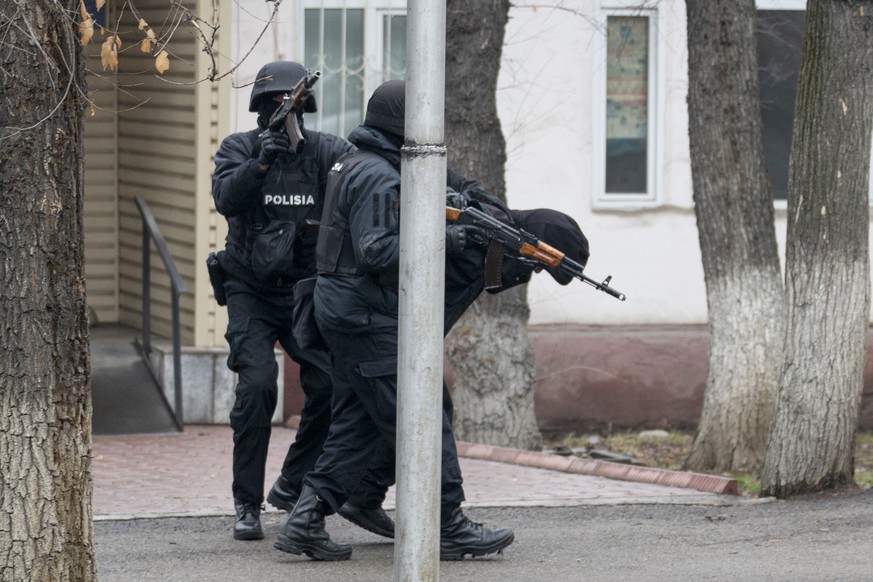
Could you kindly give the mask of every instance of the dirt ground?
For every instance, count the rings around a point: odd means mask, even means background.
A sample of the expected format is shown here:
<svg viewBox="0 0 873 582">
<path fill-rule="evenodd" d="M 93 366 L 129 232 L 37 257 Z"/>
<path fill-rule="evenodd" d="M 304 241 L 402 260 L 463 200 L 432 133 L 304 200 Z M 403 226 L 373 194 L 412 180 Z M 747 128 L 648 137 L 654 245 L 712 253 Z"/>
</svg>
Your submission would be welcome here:
<svg viewBox="0 0 873 582">
<path fill-rule="evenodd" d="M 545 438 L 544 450 L 556 454 L 569 455 L 676 470 L 682 470 L 683 464 L 689 453 L 694 436 L 693 432 L 656 430 L 652 431 L 616 432 L 604 435 L 553 435 Z M 861 490 L 873 489 L 873 432 L 859 432 L 856 439 L 855 458 L 855 481 Z M 738 480 L 741 494 L 748 497 L 757 497 L 760 487 L 758 476 L 739 473 L 725 474 Z"/>
</svg>

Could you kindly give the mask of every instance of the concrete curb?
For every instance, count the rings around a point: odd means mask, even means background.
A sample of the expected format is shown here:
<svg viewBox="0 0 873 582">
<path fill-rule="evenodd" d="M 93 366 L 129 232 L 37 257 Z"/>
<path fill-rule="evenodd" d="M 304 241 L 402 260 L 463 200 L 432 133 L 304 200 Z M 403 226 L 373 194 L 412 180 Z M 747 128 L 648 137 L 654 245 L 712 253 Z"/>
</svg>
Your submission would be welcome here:
<svg viewBox="0 0 873 582">
<path fill-rule="evenodd" d="M 680 488 L 694 489 L 703 492 L 739 496 L 738 482 L 733 478 L 683 471 L 675 471 L 661 468 L 643 467 L 605 461 L 560 456 L 538 452 L 460 441 L 456 441 L 459 456 L 472 459 L 499 462 L 570 473 L 604 477 L 619 480 L 655 484 Z M 293 415 L 283 425 L 288 428 L 298 429 L 299 415 Z"/>
<path fill-rule="evenodd" d="M 688 488 L 710 493 L 733 495 L 739 495 L 737 481 L 732 478 L 696 473 L 630 465 L 605 461 L 559 456 L 550 454 L 458 441 L 457 446 L 459 455 L 466 458 L 499 462 L 577 474 L 583 474 L 627 481 L 648 483 L 681 488 Z"/>
<path fill-rule="evenodd" d="M 463 508 L 529 508 L 590 507 L 640 505 L 668 505 L 725 507 L 741 505 L 754 505 L 775 502 L 775 497 L 751 499 L 710 494 L 709 495 L 638 497 L 599 499 L 560 499 L 515 501 L 511 500 L 498 500 L 482 502 L 463 502 Z M 203 510 L 199 511 L 164 512 L 94 515 L 93 522 L 148 520 L 175 518 L 183 519 L 188 518 L 234 517 L 234 511 Z M 273 508 L 268 505 L 261 512 L 262 516 L 276 515 L 283 516 L 287 515 L 286 511 Z M 386 502 L 382 507 L 387 511 L 397 511 L 394 503 Z"/>
</svg>

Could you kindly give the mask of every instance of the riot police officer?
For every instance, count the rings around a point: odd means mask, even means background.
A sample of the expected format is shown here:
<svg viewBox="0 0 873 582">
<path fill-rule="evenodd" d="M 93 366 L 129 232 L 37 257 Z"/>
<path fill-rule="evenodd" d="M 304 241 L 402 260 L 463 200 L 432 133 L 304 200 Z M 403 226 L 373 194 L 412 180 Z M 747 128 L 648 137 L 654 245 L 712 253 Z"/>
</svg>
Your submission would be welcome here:
<svg viewBox="0 0 873 582">
<path fill-rule="evenodd" d="M 324 529 L 324 517 L 341 508 L 373 457 L 378 434 L 392 444 L 396 439 L 396 400 L 399 234 L 400 154 L 404 133 L 405 85 L 402 81 L 390 81 L 380 86 L 369 100 L 364 123 L 348 136 L 360 151 L 343 157 L 330 174 L 317 250 L 318 279 L 315 290 L 316 318 L 333 356 L 334 403 L 331 432 L 314 470 L 306 475 L 297 505 L 283 524 L 275 545 L 280 550 L 322 560 L 343 560 L 351 557 L 351 546 L 334 543 Z M 440 559 L 460 559 L 467 555 L 479 556 L 500 551 L 513 542 L 514 534 L 510 529 L 490 529 L 470 521 L 459 507 L 464 499 L 461 471 L 451 424 L 451 398 L 444 388 L 442 418 Z M 481 292 L 485 254 L 480 234 L 471 228 L 453 225 L 447 228 L 446 331 Z M 491 199 L 476 184 L 449 172 L 448 184 L 467 198 Z M 513 280 L 517 283 L 530 277 L 530 268 L 523 265 Z M 509 211 L 503 208 L 500 214 L 511 222 Z"/>
<path fill-rule="evenodd" d="M 355 147 L 335 136 L 310 130 L 303 127 L 303 113 L 318 110 L 314 96 L 310 95 L 297 115 L 304 139 L 297 151 L 291 151 L 291 142 L 285 130 L 269 130 L 268 122 L 284 98 L 307 73 L 302 64 L 282 60 L 265 65 L 258 74 L 250 95 L 249 111 L 258 113 L 258 128 L 233 134 L 224 139 L 216 153 L 212 189 L 215 207 L 229 222 L 225 250 L 218 253 L 229 320 L 226 336 L 230 349 L 227 366 L 238 375 L 234 404 L 229 416 L 233 434 L 233 493 L 236 515 L 233 533 L 235 540 L 263 539 L 260 517 L 272 416 L 277 405 L 277 365 L 274 350 L 277 342 L 300 367 L 300 383 L 306 396 L 296 437 L 286 456 L 281 472 L 266 499 L 277 508 L 291 510 L 299 494 L 303 475 L 314 466 L 327 436 L 331 415 L 330 404 L 332 391 L 329 356 L 325 351 L 301 348 L 292 333 L 292 307 L 295 286 L 303 279 L 315 276 L 315 247 L 326 178 L 335 160 Z M 382 535 L 393 536 L 393 523 L 380 508 L 386 486 L 380 492 L 369 492 L 368 503 L 378 507 L 352 512 L 356 522 Z"/>
</svg>

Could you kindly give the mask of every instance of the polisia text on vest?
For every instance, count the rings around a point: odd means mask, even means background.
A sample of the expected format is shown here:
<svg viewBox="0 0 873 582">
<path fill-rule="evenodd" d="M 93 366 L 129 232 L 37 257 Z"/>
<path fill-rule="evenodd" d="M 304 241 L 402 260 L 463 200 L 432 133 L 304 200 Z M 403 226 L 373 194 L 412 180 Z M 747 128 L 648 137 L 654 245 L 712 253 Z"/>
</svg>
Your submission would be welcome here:
<svg viewBox="0 0 873 582">
<path fill-rule="evenodd" d="M 314 199 L 312 195 L 302 194 L 264 194 L 264 205 L 281 206 L 291 206 L 314 205 Z"/>
</svg>

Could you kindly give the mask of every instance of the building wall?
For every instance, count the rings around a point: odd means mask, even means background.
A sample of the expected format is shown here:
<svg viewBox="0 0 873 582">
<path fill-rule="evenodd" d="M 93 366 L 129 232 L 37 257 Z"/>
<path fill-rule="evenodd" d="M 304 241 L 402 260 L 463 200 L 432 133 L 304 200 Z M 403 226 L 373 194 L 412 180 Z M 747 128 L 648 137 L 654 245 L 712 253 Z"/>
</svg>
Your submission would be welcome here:
<svg viewBox="0 0 873 582">
<path fill-rule="evenodd" d="M 706 385 L 708 338 L 706 326 L 568 327 L 532 326 L 530 335 L 537 359 L 537 380 L 535 394 L 535 410 L 540 430 L 551 433 L 608 432 L 614 429 L 668 428 L 693 429 L 698 423 Z M 873 347 L 867 354 L 858 428 L 873 431 Z"/>
<path fill-rule="evenodd" d="M 169 72 L 157 76 L 152 57 L 139 51 L 137 24 L 129 10 L 123 11 L 117 3 L 107 3 L 107 22 L 113 22 L 121 13 L 122 44 L 117 74 L 101 69 L 100 50 L 104 38 L 99 34 L 87 49 L 89 97 L 95 103 L 86 117 L 85 258 L 88 300 L 94 323 L 122 323 L 138 330 L 142 324 L 142 219 L 133 199 L 138 195 L 146 201 L 166 242 L 187 290 L 180 296 L 182 345 L 204 347 L 225 345 L 226 312 L 215 304 L 205 268 L 206 254 L 223 245 L 227 223 L 216 214 L 210 194 L 213 156 L 230 123 L 230 77 L 214 81 L 205 78 L 213 64 L 224 74 L 233 64 L 219 56 L 214 63 L 186 24 L 177 28 L 172 40 Z M 153 243 L 150 245 L 151 330 L 156 336 L 171 337 L 172 325 L 170 280 Z M 137 2 L 138 15 L 157 30 L 164 24 L 171 9 L 163 0 Z M 206 0 L 191 0 L 183 5 L 211 21 L 214 4 Z M 217 54 L 228 55 L 232 35 L 218 35 Z M 230 4 L 222 4 L 218 19 L 230 28 L 231 15 Z"/>
<path fill-rule="evenodd" d="M 196 148 L 198 155 L 196 170 L 197 185 L 194 199 L 196 218 L 196 248 L 194 253 L 195 283 L 191 291 L 196 299 L 193 343 L 195 347 L 226 347 L 224 336 L 227 325 L 227 309 L 217 306 L 205 266 L 205 260 L 209 253 L 223 248 L 227 230 L 226 220 L 217 213 L 211 195 L 211 177 L 214 167 L 214 156 L 222 139 L 228 134 L 231 120 L 231 97 L 233 77 L 230 73 L 232 62 L 222 59 L 213 62 L 205 52 L 200 50 L 197 70 L 203 74 L 215 65 L 220 78 L 213 82 L 200 83 L 197 87 L 198 130 Z M 217 39 L 217 55 L 230 54 L 233 38 L 232 34 L 221 34 L 221 30 L 231 30 L 233 14 L 230 3 L 220 3 L 219 8 L 219 33 Z M 212 4 L 209 0 L 199 0 L 199 9 L 204 18 L 211 16 Z"/>
<path fill-rule="evenodd" d="M 498 94 L 498 110 L 507 142 L 507 196 L 512 207 L 529 208 L 546 205 L 575 217 L 590 240 L 591 255 L 586 274 L 595 278 L 614 274 L 613 286 L 627 294 L 624 304 L 581 284 L 560 287 L 547 276 L 536 276 L 529 287 L 532 324 L 661 325 L 700 324 L 707 322 L 706 292 L 693 204 L 686 100 L 687 86 L 686 19 L 683 0 L 668 0 L 656 3 L 661 11 L 657 60 L 662 79 L 655 106 L 661 117 L 656 129 L 660 132 L 658 201 L 652 205 L 609 209 L 597 208 L 593 199 L 594 179 L 598 175 L 594 141 L 598 122 L 598 84 L 605 66 L 596 48 L 602 31 L 601 7 L 620 4 L 612 0 L 603 0 L 562 9 L 544 1 L 512 6 L 507 28 Z M 786 230 L 786 201 L 775 201 L 775 227 L 783 268 Z M 803 7 L 802 0 L 758 0 L 759 7 L 782 9 Z"/>
<path fill-rule="evenodd" d="M 507 31 L 498 94 L 498 109 L 507 141 L 507 194 L 511 207 L 526 208 L 546 205 L 574 216 L 589 239 L 591 255 L 586 272 L 594 279 L 614 275 L 613 286 L 627 294 L 628 300 L 623 303 L 578 283 L 562 288 L 545 275 L 535 277 L 529 288 L 532 324 L 572 323 L 614 325 L 645 324 L 693 324 L 707 321 L 705 291 L 692 198 L 687 114 L 685 106 L 687 79 L 684 2 L 676 1 L 662 2 L 662 11 L 658 63 L 661 79 L 654 109 L 661 111 L 661 124 L 654 129 L 661 135 L 658 200 L 654 204 L 595 210 L 593 195 L 596 172 L 595 129 L 598 124 L 598 80 L 603 74 L 603 56 L 596 48 L 601 32 L 597 2 L 569 11 L 543 7 L 512 7 Z"/>
<path fill-rule="evenodd" d="M 117 204 L 118 199 L 117 162 L 117 92 L 114 75 L 107 72 L 97 73 L 100 69 L 100 43 L 94 43 L 86 47 L 87 82 L 89 90 L 88 97 L 91 102 L 85 116 L 85 161 L 84 242 L 86 289 L 88 305 L 91 309 L 91 323 L 117 321 L 119 312 L 118 291 L 118 227 Z"/>
<path fill-rule="evenodd" d="M 153 214 L 187 288 L 192 290 L 199 262 L 195 256 L 195 205 L 197 152 L 196 147 L 197 112 L 196 86 L 192 83 L 204 74 L 196 68 L 199 47 L 195 38 L 186 32 L 174 35 L 170 69 L 159 78 L 155 73 L 153 57 L 136 49 L 124 52 L 120 59 L 118 102 L 119 252 L 119 322 L 138 328 L 142 321 L 142 220 L 133 199 L 138 195 L 145 200 Z M 151 328 L 154 333 L 167 337 L 171 335 L 171 299 L 170 282 L 163 264 L 152 246 L 151 265 Z M 168 5 L 162 0 L 147 0 L 137 3 L 138 15 L 158 28 L 167 17 Z M 182 334 L 187 344 L 193 336 L 194 295 L 189 292 L 180 296 Z M 125 25 L 135 27 L 136 23 L 130 16 Z M 184 2 L 188 8 L 194 8 L 194 2 Z"/>
</svg>

